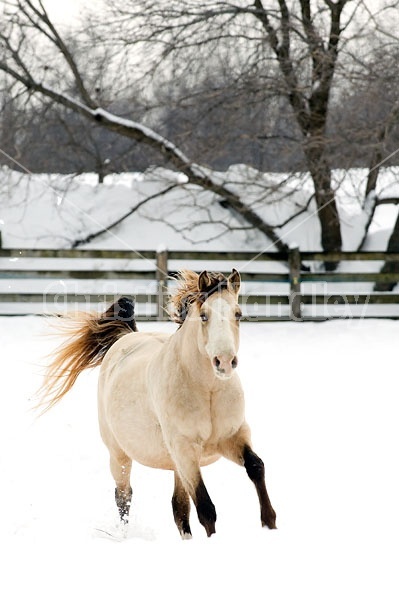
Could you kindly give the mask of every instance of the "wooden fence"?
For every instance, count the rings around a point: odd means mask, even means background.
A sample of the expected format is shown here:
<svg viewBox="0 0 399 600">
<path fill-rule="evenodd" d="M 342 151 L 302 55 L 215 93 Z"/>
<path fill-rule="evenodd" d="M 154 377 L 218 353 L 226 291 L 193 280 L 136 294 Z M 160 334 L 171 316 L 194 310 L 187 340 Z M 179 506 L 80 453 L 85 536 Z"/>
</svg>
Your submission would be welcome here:
<svg viewBox="0 0 399 600">
<path fill-rule="evenodd" d="M 150 319 L 167 320 L 167 295 L 174 283 L 168 278 L 182 267 L 186 268 L 230 271 L 233 266 L 240 270 L 243 283 L 241 302 L 246 320 L 318 320 L 344 316 L 351 317 L 370 316 L 399 318 L 399 293 L 374 293 L 370 290 L 357 293 L 356 286 L 376 282 L 396 282 L 398 275 L 377 271 L 361 271 L 349 272 L 341 268 L 336 271 L 325 271 L 321 266 L 326 262 L 339 262 L 342 266 L 349 261 L 393 261 L 399 261 L 399 254 L 376 252 L 301 252 L 295 247 L 286 253 L 166 251 L 78 250 L 48 249 L 0 249 L 0 314 L 28 314 L 59 313 L 77 307 L 88 309 L 114 301 L 122 293 L 134 296 L 137 304 L 145 308 L 138 312 L 138 320 Z M 371 315 L 362 309 L 374 306 L 385 307 L 381 314 Z M 341 292 L 335 289 L 336 284 L 345 284 L 345 290 Z M 88 290 L 88 282 L 95 283 L 96 291 Z M 65 288 L 68 282 L 74 284 L 72 291 Z M 340 306 L 346 309 L 345 314 L 338 310 Z M 303 265 L 308 265 L 309 270 L 304 270 Z"/>
</svg>

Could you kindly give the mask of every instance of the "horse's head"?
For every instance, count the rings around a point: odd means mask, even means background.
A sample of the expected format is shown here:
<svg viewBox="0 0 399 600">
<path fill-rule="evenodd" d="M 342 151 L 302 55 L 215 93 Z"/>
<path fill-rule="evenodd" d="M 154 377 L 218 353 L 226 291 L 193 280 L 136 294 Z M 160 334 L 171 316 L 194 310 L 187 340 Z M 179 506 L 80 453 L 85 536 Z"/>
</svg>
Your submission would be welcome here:
<svg viewBox="0 0 399 600">
<path fill-rule="evenodd" d="M 240 276 L 237 270 L 233 269 L 231 275 L 227 278 L 220 276 L 219 280 L 215 280 L 214 274 L 208 274 L 206 270 L 201 273 L 198 279 L 198 287 L 200 294 L 200 299 L 197 308 L 200 323 L 199 334 L 199 345 L 200 351 L 209 357 L 216 376 L 221 379 L 229 379 L 237 366 L 237 355 L 239 343 L 239 322 L 242 315 L 238 302 L 238 296 L 240 285 Z"/>
</svg>

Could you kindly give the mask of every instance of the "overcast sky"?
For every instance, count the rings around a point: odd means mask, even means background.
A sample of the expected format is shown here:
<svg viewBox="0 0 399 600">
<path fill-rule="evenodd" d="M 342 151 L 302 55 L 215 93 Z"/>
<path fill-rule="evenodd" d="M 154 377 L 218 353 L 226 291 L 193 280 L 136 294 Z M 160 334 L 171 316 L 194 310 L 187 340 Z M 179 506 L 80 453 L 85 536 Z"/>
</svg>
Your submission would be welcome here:
<svg viewBox="0 0 399 600">
<path fill-rule="evenodd" d="M 81 9 L 84 4 L 81 0 L 44 0 L 43 3 L 45 7 L 54 21 L 58 22 L 73 21 L 74 17 L 78 16 Z M 92 6 L 94 5 L 96 0 L 92 0 Z"/>
</svg>

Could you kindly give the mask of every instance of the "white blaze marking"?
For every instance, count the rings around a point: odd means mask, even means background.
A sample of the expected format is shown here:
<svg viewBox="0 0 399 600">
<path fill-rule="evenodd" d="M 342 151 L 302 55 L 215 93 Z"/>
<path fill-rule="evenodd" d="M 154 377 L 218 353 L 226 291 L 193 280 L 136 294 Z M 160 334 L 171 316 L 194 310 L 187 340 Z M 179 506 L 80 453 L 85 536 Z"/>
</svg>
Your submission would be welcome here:
<svg viewBox="0 0 399 600">
<path fill-rule="evenodd" d="M 212 302 L 208 327 L 208 342 L 206 346 L 206 352 L 211 359 L 220 355 L 235 355 L 237 350 L 235 347 L 235 341 L 232 329 L 231 318 L 231 306 L 224 298 L 217 298 Z"/>
</svg>

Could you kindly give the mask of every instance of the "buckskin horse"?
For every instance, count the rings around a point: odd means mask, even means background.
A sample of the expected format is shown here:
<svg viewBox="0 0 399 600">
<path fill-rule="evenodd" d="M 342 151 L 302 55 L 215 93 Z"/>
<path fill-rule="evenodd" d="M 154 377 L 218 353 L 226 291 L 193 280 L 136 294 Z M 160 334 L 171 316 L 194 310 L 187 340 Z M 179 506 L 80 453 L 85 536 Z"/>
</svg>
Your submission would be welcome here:
<svg viewBox="0 0 399 600">
<path fill-rule="evenodd" d="M 134 316 L 134 302 L 123 296 L 100 316 L 86 313 L 73 323 L 69 339 L 57 350 L 49 367 L 43 388 L 45 409 L 54 405 L 70 390 L 82 370 L 100 365 L 98 392 L 99 425 L 102 438 L 110 453 L 110 467 L 116 485 L 115 498 L 121 522 L 127 526 L 132 495 L 130 480 L 132 461 L 136 460 L 146 466 L 173 471 L 175 480 L 172 502 L 174 519 L 182 539 L 191 538 L 190 519 L 190 496 L 196 508 L 199 520 L 209 537 L 215 532 L 216 512 L 203 480 L 200 468 L 225 457 L 244 467 L 259 496 L 261 524 L 271 529 L 276 528 L 276 515 L 266 491 L 263 461 L 253 452 L 249 427 L 245 420 L 243 391 L 236 371 L 241 312 L 238 302 L 240 275 L 234 268 L 229 276 L 203 271 L 200 275 L 188 270 L 180 272 L 176 291 L 171 298 L 171 316 L 180 326 L 174 333 L 138 333 Z"/>
</svg>

